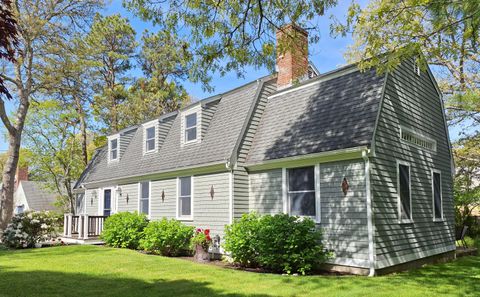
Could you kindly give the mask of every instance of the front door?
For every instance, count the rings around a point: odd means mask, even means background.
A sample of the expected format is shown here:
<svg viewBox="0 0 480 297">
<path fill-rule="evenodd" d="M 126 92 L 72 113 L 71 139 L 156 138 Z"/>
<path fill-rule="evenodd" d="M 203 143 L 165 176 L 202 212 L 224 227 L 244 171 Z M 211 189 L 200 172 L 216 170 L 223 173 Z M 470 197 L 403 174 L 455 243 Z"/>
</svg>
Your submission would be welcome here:
<svg viewBox="0 0 480 297">
<path fill-rule="evenodd" d="M 105 216 L 109 216 L 111 212 L 111 189 L 106 189 L 108 190 L 104 190 L 104 205 L 103 203 L 104 208 L 103 215 Z"/>
</svg>

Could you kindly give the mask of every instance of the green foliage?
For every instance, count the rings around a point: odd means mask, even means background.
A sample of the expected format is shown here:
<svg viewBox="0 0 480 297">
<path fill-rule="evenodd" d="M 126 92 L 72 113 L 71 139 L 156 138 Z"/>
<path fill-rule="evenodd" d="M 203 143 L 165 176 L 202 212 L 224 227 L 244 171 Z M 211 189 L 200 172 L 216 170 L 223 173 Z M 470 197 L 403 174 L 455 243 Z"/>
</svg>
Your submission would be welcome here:
<svg viewBox="0 0 480 297">
<path fill-rule="evenodd" d="M 317 16 L 323 15 L 326 9 L 336 5 L 337 0 L 322 0 L 306 1 L 302 0 L 274 1 L 191 1 L 172 0 L 160 3 L 154 0 L 123 0 L 124 5 L 138 16 L 145 20 L 149 20 L 169 32 L 184 32 L 188 42 L 187 50 L 195 57 L 195 62 L 190 71 L 190 78 L 194 81 L 209 82 L 204 75 L 210 71 L 216 71 L 223 75 L 229 71 L 235 71 L 238 75 L 242 75 L 245 66 L 266 67 L 273 71 L 275 63 L 275 54 L 273 50 L 275 42 L 275 31 L 286 24 L 295 23 L 310 30 L 311 41 L 318 41 L 320 33 L 319 26 L 313 21 Z"/>
<path fill-rule="evenodd" d="M 147 227 L 144 230 L 144 235 L 140 242 L 140 248 L 152 253 L 167 256 L 178 256 L 186 254 L 189 248 L 189 243 L 194 231 L 194 227 L 184 225 L 184 224 L 179 221 L 172 219 L 171 221 L 165 218 L 160 221 L 155 221 L 149 222 Z"/>
<path fill-rule="evenodd" d="M 254 267 L 258 266 L 270 271 L 288 273 L 297 273 L 306 274 L 310 272 L 319 264 L 323 262 L 329 257 L 329 253 L 324 250 L 321 243 L 322 233 L 317 229 L 313 220 L 307 218 L 303 219 L 296 217 L 283 214 L 259 216 L 255 214 L 245 214 L 242 218 L 226 228 L 225 242 L 224 247 L 227 252 L 230 252 L 234 262 L 244 266 Z"/>
<path fill-rule="evenodd" d="M 198 245 L 202 246 L 204 250 L 208 250 L 209 247 L 212 243 L 212 239 L 210 235 L 210 229 L 204 229 L 198 228 L 195 232 L 194 236 L 191 239 L 191 245 L 193 250 L 195 250 L 195 247 Z"/>
<path fill-rule="evenodd" d="M 467 123 L 471 121 L 478 123 L 480 112 L 479 79 L 480 61 L 478 57 L 478 46 L 480 38 L 480 1 L 476 0 L 455 1 L 419 0 L 402 1 L 392 0 L 375 0 L 362 7 L 355 1 L 351 3 L 346 22 L 338 22 L 332 26 L 332 32 L 344 35 L 352 33 L 354 41 L 347 55 L 351 62 L 358 61 L 361 68 L 375 67 L 381 71 L 390 70 L 396 67 L 404 60 L 414 58 L 424 70 L 427 64 L 435 65 L 436 75 L 439 85 L 446 97 L 446 105 L 449 117 L 452 123 L 462 122 Z M 426 59 L 417 58 L 421 52 Z"/>
<path fill-rule="evenodd" d="M 44 212 L 26 212 L 13 216 L 11 223 L 8 224 L 7 227 L 2 235 L 2 243 L 11 248 L 28 248 L 33 247 L 36 243 L 40 243 L 56 237 L 57 236 L 56 231 L 60 224 L 59 221 L 58 216 L 51 212 L 46 211 Z"/>
<path fill-rule="evenodd" d="M 107 245 L 114 247 L 137 249 L 142 238 L 144 229 L 147 227 L 148 223 L 147 217 L 143 214 L 127 212 L 120 212 L 108 217 L 105 221 L 103 230 L 101 236 L 102 240 L 104 240 Z"/>
</svg>

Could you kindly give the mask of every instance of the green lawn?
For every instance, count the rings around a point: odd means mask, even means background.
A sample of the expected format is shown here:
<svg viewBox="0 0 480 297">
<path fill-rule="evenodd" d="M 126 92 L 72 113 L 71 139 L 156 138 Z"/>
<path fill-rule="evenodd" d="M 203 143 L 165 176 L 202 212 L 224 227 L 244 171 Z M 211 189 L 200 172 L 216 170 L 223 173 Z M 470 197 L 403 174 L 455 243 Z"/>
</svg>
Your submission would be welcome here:
<svg viewBox="0 0 480 297">
<path fill-rule="evenodd" d="M 60 247 L 14 251 L 0 250 L 0 296 L 233 296 L 416 296 L 480 296 L 480 257 L 465 257 L 449 264 L 432 265 L 405 273 L 372 278 L 353 276 L 317 276 L 299 277 L 252 273 L 193 263 L 187 260 L 146 255 L 130 250 L 90 246 L 68 246 Z"/>
</svg>

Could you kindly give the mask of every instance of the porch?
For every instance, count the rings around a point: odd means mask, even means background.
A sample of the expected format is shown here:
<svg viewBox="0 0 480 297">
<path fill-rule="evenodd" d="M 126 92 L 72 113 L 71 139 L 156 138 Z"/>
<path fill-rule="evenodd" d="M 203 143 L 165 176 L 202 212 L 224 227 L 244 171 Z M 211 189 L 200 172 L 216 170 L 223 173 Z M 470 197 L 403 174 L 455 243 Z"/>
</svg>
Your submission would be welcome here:
<svg viewBox="0 0 480 297">
<path fill-rule="evenodd" d="M 62 240 L 67 243 L 82 244 L 103 244 L 103 241 L 99 237 L 103 229 L 104 220 L 109 216 L 93 216 L 85 214 L 78 215 L 68 214 L 64 214 L 64 230 Z"/>
</svg>

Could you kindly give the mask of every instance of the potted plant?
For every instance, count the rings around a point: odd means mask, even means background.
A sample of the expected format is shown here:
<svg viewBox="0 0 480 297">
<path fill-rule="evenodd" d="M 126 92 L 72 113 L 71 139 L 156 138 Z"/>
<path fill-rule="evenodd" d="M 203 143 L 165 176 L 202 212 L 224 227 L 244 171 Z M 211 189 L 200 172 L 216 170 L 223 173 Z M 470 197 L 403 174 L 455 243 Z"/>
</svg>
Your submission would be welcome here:
<svg viewBox="0 0 480 297">
<path fill-rule="evenodd" d="M 210 246 L 212 243 L 212 239 L 210 236 L 210 230 L 208 229 L 201 230 L 203 229 L 198 228 L 195 233 L 192 239 L 192 246 L 194 250 L 194 259 L 198 262 L 203 262 L 201 263 L 209 262 L 210 260 L 210 256 L 208 250 Z"/>
</svg>

